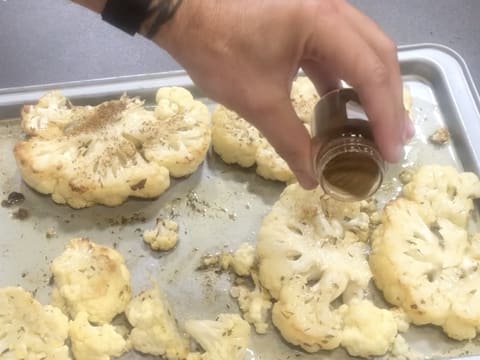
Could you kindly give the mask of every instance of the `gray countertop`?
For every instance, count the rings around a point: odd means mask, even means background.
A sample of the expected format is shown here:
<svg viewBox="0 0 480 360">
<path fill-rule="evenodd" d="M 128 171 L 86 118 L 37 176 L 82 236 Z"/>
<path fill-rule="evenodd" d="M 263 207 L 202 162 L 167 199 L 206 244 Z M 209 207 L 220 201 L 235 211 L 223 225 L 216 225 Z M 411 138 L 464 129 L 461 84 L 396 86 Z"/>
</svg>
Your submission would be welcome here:
<svg viewBox="0 0 480 360">
<path fill-rule="evenodd" d="M 175 70 L 180 68 L 168 55 L 152 43 L 139 36 L 131 37 L 101 21 L 98 15 L 89 12 L 67 0 L 0 0 L 0 88 L 41 84 Z M 351 2 L 377 21 L 384 30 L 399 44 L 430 42 L 440 43 L 451 47 L 463 56 L 469 67 L 478 87 L 480 87 L 480 44 L 478 40 L 480 33 L 480 0 L 352 0 Z"/>
</svg>

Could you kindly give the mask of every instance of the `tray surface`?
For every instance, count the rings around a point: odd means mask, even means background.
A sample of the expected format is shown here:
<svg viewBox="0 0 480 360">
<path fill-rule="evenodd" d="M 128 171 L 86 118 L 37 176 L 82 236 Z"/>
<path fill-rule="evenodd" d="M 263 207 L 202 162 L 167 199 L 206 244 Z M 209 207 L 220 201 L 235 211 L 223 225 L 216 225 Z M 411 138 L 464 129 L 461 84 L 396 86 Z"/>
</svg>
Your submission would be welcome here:
<svg viewBox="0 0 480 360">
<path fill-rule="evenodd" d="M 0 208 L 0 226 L 3 233 L 0 239 L 0 287 L 19 285 L 33 292 L 43 304 L 49 301 L 50 261 L 61 253 L 69 239 L 79 236 L 88 237 L 96 242 L 115 247 L 124 255 L 131 275 L 134 294 L 150 285 L 152 279 L 158 281 L 170 300 L 180 323 L 187 319 L 215 318 L 218 313 L 237 311 L 237 306 L 228 293 L 230 282 L 226 275 L 195 271 L 202 255 L 225 249 L 235 250 L 241 242 L 255 243 L 256 233 L 263 217 L 269 210 L 283 189 L 282 184 L 261 179 L 251 168 L 247 170 L 225 164 L 211 150 L 199 171 L 186 178 L 173 181 L 170 189 L 156 200 L 150 201 L 132 199 L 115 209 L 101 206 L 78 210 L 56 204 L 47 196 L 43 196 L 28 188 L 21 180 L 12 153 L 13 144 L 22 137 L 18 117 L 20 104 L 33 101 L 50 89 L 60 89 L 76 104 L 95 103 L 127 93 L 140 96 L 151 103 L 156 89 L 161 86 L 177 85 L 186 87 L 213 109 L 215 104 L 203 97 L 183 72 L 171 73 L 14 89 L 0 90 L 0 165 L 0 189 L 4 200 L 12 190 L 24 193 L 26 200 L 21 206 L 29 211 L 29 217 L 22 221 L 11 216 L 16 208 Z M 400 186 L 397 176 L 405 167 L 434 163 L 451 165 L 480 174 L 480 142 L 474 140 L 480 132 L 479 97 L 463 61 L 449 49 L 431 45 L 419 45 L 401 48 L 399 54 L 405 86 L 410 90 L 413 100 L 412 115 L 417 131 L 416 136 L 407 147 L 404 162 L 389 167 L 387 179 L 378 195 L 383 204 L 398 193 Z M 405 336 L 414 349 L 427 356 L 435 358 L 480 353 L 480 346 L 473 342 L 466 344 L 449 340 L 436 327 L 413 327 Z M 272 328 L 265 336 L 252 336 L 251 359 L 287 359 L 293 356 L 298 359 L 350 359 L 343 350 L 309 355 L 287 345 Z M 158 216 L 174 217 L 180 226 L 179 244 L 174 251 L 162 254 L 150 251 L 141 238 L 144 229 L 152 228 Z M 447 126 L 453 140 L 446 147 L 436 147 L 428 142 L 428 136 L 442 126 Z M 154 358 L 130 352 L 121 359 L 137 359 Z M 53 228 L 58 236 L 49 238 L 45 235 Z"/>
</svg>

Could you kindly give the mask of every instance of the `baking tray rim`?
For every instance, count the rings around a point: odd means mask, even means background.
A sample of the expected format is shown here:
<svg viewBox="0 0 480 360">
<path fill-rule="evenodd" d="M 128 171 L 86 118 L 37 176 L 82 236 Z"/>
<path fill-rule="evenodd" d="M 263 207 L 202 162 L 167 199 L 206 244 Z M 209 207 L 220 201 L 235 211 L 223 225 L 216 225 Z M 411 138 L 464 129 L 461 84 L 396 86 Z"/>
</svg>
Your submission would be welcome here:
<svg viewBox="0 0 480 360">
<path fill-rule="evenodd" d="M 12 100 L 4 99 L 7 95 L 9 99 L 17 97 L 25 98 L 21 94 L 32 93 L 54 89 L 59 89 L 65 91 L 67 96 L 73 96 L 81 94 L 70 94 L 71 90 L 78 88 L 110 86 L 117 84 L 136 83 L 145 83 L 144 87 L 150 81 L 152 82 L 160 80 L 170 79 L 170 82 L 179 86 L 192 86 L 193 83 L 185 70 L 175 70 L 169 71 L 148 73 L 91 79 L 49 83 L 14 87 L 0 88 L 0 106 L 7 104 L 11 104 Z M 407 54 L 411 56 L 407 60 L 414 60 L 416 56 L 409 54 L 413 51 L 418 51 L 431 50 L 442 53 L 454 59 L 460 66 L 464 76 L 474 97 L 478 100 L 480 96 L 470 71 L 466 62 L 462 56 L 456 51 L 450 47 L 436 43 L 419 43 L 398 46 L 398 52 L 401 58 Z M 477 109 L 480 104 L 477 100 Z"/>
</svg>

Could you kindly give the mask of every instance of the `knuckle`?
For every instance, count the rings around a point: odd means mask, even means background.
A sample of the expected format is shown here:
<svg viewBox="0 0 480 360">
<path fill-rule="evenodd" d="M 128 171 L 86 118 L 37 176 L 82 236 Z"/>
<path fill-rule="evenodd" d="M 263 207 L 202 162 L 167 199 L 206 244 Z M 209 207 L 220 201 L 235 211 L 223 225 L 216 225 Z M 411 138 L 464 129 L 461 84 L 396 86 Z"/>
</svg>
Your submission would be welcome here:
<svg viewBox="0 0 480 360">
<path fill-rule="evenodd" d="M 397 54 L 397 47 L 394 41 L 387 37 L 385 39 L 380 42 L 379 47 L 380 45 L 380 50 L 384 56 L 385 56 L 389 59 L 394 58 L 396 58 Z"/>
<path fill-rule="evenodd" d="M 344 0 L 325 0 L 321 1 L 315 0 L 308 1 L 303 1 L 303 8 L 307 16 L 313 16 L 317 20 L 319 16 L 323 18 L 329 18 L 333 16 L 337 16 L 341 10 L 341 5 Z"/>
<path fill-rule="evenodd" d="M 370 78 L 373 85 L 378 86 L 382 86 L 386 84 L 389 80 L 390 74 L 386 65 L 382 62 L 378 60 L 372 64 L 368 72 L 370 74 L 369 78 Z"/>
</svg>

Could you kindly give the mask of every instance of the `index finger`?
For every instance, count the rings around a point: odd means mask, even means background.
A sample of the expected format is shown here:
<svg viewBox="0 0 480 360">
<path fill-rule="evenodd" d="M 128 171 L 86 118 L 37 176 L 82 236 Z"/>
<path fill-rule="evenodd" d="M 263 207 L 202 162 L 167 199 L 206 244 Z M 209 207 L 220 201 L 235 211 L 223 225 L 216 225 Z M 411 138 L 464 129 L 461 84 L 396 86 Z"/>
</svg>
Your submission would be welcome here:
<svg viewBox="0 0 480 360">
<path fill-rule="evenodd" d="M 317 23 L 318 28 L 309 45 L 309 51 L 316 60 L 322 63 L 324 67 L 332 69 L 342 79 L 346 81 L 357 90 L 365 110 L 371 123 L 376 142 L 385 160 L 395 162 L 401 159 L 403 152 L 403 133 L 405 118 L 401 100 L 391 84 L 397 81 L 399 74 L 396 63 L 382 60 L 372 48 L 367 40 L 339 14 L 331 16 L 325 20 Z M 335 37 L 331 36 L 333 27 L 335 30 Z"/>
</svg>

